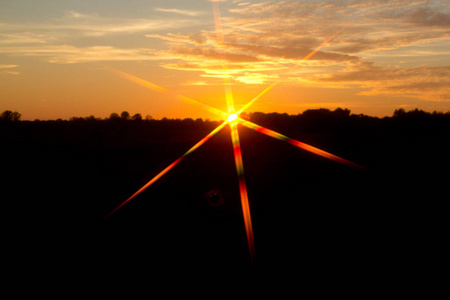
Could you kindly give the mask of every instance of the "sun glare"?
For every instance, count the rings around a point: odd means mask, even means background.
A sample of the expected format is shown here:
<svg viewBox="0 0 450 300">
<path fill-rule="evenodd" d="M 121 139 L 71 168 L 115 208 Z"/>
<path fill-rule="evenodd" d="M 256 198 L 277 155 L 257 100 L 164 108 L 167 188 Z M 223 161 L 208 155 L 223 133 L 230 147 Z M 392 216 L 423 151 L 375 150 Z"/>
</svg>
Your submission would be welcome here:
<svg viewBox="0 0 450 300">
<path fill-rule="evenodd" d="M 229 122 L 233 122 L 237 120 L 238 117 L 237 114 L 233 113 L 231 114 L 229 114 L 228 117 L 227 121 Z"/>
<path fill-rule="evenodd" d="M 297 147 L 341 164 L 360 169 L 366 169 L 361 166 L 320 149 L 293 139 L 261 126 L 239 118 L 238 115 L 249 107 L 256 101 L 277 84 L 277 82 L 273 83 L 265 89 L 257 96 L 237 111 L 234 108 L 234 101 L 230 83 L 228 78 L 224 78 L 225 92 L 228 113 L 186 97 L 180 95 L 137 77 L 118 70 L 112 69 L 115 73 L 124 78 L 145 87 L 176 98 L 183 101 L 200 107 L 223 118 L 227 116 L 227 121 L 224 122 L 211 132 L 175 161 L 167 167 L 105 217 L 105 219 L 109 217 L 126 204 L 181 162 L 187 156 L 197 149 L 228 124 L 230 128 L 237 174 L 238 175 L 241 204 L 250 256 L 252 263 L 255 257 L 255 248 L 251 216 L 246 184 L 238 130 L 238 123 L 251 129 L 269 136 L 276 139 L 286 142 Z M 223 41 L 223 36 L 221 32 L 220 13 L 217 2 L 213 2 L 217 34 L 219 43 Z M 315 50 L 306 56 L 303 60 L 308 60 L 324 46 L 332 40 L 340 31 L 334 34 L 334 35 L 324 42 Z"/>
</svg>

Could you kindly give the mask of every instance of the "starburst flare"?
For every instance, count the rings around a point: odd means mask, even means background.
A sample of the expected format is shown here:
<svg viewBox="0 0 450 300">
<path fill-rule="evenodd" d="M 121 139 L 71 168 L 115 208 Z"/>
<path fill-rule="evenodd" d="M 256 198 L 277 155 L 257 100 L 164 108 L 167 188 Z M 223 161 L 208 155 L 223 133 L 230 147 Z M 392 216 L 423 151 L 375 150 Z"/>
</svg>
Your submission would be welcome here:
<svg viewBox="0 0 450 300">
<path fill-rule="evenodd" d="M 238 123 L 251 129 L 271 137 L 288 143 L 299 148 L 344 165 L 358 169 L 367 170 L 367 169 L 357 164 L 325 151 L 315 147 L 291 138 L 246 120 L 239 118 L 239 114 L 243 112 L 252 105 L 275 86 L 277 82 L 272 83 L 254 98 L 237 111 L 235 111 L 234 101 L 229 78 L 224 78 L 225 96 L 228 111 L 227 113 L 213 107 L 204 104 L 192 99 L 178 94 L 142 79 L 124 72 L 110 68 L 114 73 L 126 79 L 142 86 L 191 104 L 200 107 L 225 119 L 225 121 L 192 147 L 185 153 L 153 178 L 105 217 L 105 219 L 109 217 L 140 194 L 177 165 L 187 156 L 192 153 L 207 141 L 224 127 L 229 124 L 230 128 L 236 170 L 238 178 L 240 199 L 250 257 L 252 262 L 255 260 L 255 245 L 251 215 L 247 189 L 244 172 L 244 168 L 238 130 Z M 222 32 L 222 27 L 219 8 L 217 2 L 213 2 L 214 13 L 217 35 L 217 43 L 224 46 L 224 36 Z M 342 31 L 341 29 L 325 41 L 318 47 L 302 59 L 307 61 Z"/>
</svg>

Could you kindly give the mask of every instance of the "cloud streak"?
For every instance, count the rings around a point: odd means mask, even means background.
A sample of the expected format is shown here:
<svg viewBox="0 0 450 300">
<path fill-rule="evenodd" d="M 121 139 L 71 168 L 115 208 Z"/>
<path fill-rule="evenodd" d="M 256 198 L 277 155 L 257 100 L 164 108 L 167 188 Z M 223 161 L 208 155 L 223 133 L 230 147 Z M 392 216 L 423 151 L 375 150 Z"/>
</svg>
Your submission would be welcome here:
<svg viewBox="0 0 450 300">
<path fill-rule="evenodd" d="M 321 83 L 328 86 L 332 85 L 336 87 L 343 88 L 356 85 L 367 90 L 359 94 L 363 95 L 372 95 L 385 94 L 405 97 L 416 97 L 423 100 L 434 101 L 450 101 L 450 66 L 421 66 L 408 68 L 390 67 L 383 67 L 372 63 L 364 62 L 360 62 L 350 66 L 345 71 L 311 79 L 312 82 Z"/>
<path fill-rule="evenodd" d="M 163 8 L 155 8 L 154 10 L 159 12 L 172 13 L 182 15 L 189 16 L 193 17 L 198 16 L 202 14 L 202 12 L 189 10 L 184 10 L 173 8 L 169 9 Z"/>
<path fill-rule="evenodd" d="M 149 34 L 153 32 L 161 32 L 161 30 L 175 30 L 195 25 L 198 21 L 188 18 L 163 18 L 157 17 L 149 19 L 118 19 L 99 16 L 98 14 L 84 14 L 74 11 L 69 11 L 59 18 L 54 20 L 36 23 L 0 23 L 0 53 L 17 56 L 38 56 L 43 57 L 50 63 L 80 63 L 100 61 L 125 61 L 148 60 L 158 60 L 165 59 L 168 55 L 158 55 L 154 49 L 128 46 L 117 39 L 115 43 L 110 37 L 115 36 L 134 36 L 142 38 L 144 34 Z M 182 14 L 189 15 L 188 11 L 176 11 Z M 110 38 L 107 45 L 102 40 Z"/>
<path fill-rule="evenodd" d="M 74 36 L 74 34 L 88 36 L 102 36 L 114 34 L 147 33 L 188 27 L 200 23 L 190 18 L 185 19 L 181 18 L 163 18 L 159 17 L 149 18 L 124 19 L 103 17 L 96 14 L 82 14 L 74 11 L 70 11 L 62 17 L 51 21 L 36 23 L 0 23 L 0 32 L 8 37 L 11 43 L 15 43 L 13 37 L 18 35 L 28 37 L 29 41 L 35 43 L 40 40 L 30 40 L 32 33 L 37 36 L 47 37 L 53 35 L 55 40 L 62 37 Z"/>
<path fill-rule="evenodd" d="M 129 49 L 125 49 L 108 46 L 79 47 L 68 45 L 47 45 L 38 48 L 29 46 L 9 47 L 4 47 L 0 48 L 0 53 L 7 54 L 42 57 L 46 58 L 47 62 L 66 64 L 105 61 L 125 61 L 148 60 L 158 60 L 165 59 L 166 57 L 157 55 L 150 49 L 141 48 Z"/>
<path fill-rule="evenodd" d="M 0 74 L 2 73 L 14 75 L 19 75 L 20 73 L 20 72 L 12 70 L 9 69 L 14 69 L 18 67 L 18 65 L 0 65 Z"/>
</svg>

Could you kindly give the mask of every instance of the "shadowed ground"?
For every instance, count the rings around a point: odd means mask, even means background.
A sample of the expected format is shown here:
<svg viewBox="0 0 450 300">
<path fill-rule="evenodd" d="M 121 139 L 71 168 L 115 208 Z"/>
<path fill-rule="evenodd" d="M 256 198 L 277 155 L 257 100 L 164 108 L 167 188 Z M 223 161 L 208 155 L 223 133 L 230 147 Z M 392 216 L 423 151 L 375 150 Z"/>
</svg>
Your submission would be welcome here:
<svg viewBox="0 0 450 300">
<path fill-rule="evenodd" d="M 120 277 L 124 271 L 146 270 L 150 272 L 190 272 L 195 269 L 210 272 L 234 271 L 238 272 L 251 270 L 248 254 L 230 135 L 227 127 L 138 197 L 102 223 L 102 218 L 214 128 L 217 124 L 187 125 L 181 122 L 173 125 L 125 123 L 112 125 L 104 121 L 82 126 L 66 122 L 23 122 L 1 127 L 4 144 L 4 169 L 7 176 L 3 190 L 6 219 L 9 227 L 6 244 L 11 252 L 22 251 L 27 253 L 24 259 L 27 265 L 48 266 L 65 269 L 82 267 Z M 442 250 L 442 211 L 448 166 L 448 123 L 425 123 L 408 125 L 380 120 L 371 125 L 348 127 L 341 130 L 294 128 L 275 121 L 263 125 L 367 167 L 375 172 L 367 173 L 334 163 L 243 127 L 239 130 L 253 222 L 257 255 L 254 269 L 263 272 L 285 272 L 292 270 L 313 276 L 344 269 L 355 274 L 374 274 L 391 270 L 387 276 L 401 272 L 414 272 L 440 257 L 432 254 Z"/>
</svg>

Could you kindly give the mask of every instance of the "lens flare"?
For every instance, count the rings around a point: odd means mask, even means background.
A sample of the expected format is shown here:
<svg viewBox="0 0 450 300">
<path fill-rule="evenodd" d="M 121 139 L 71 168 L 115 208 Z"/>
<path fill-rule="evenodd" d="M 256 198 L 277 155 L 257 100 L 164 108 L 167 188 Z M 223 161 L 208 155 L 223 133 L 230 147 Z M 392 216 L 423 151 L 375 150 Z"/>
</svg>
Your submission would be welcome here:
<svg viewBox="0 0 450 300">
<path fill-rule="evenodd" d="M 238 119 L 238 113 L 235 112 L 234 100 L 229 77 L 224 78 L 225 95 L 228 112 L 228 116 L 227 121 L 230 126 L 234 154 L 237 173 L 238 174 L 240 197 L 248 245 L 251 261 L 254 262 L 255 254 L 255 247 L 252 224 L 249 204 L 245 179 L 239 137 L 236 120 Z M 218 2 L 212 2 L 214 13 L 217 43 L 220 45 L 224 45 L 224 36 L 222 30 L 220 11 Z M 226 64 L 222 67 L 226 70 Z M 247 107 L 251 105 L 256 99 L 248 105 Z M 239 113 L 243 111 L 242 109 Z"/>
<path fill-rule="evenodd" d="M 235 159 L 235 163 L 238 176 L 242 211 L 243 215 L 247 239 L 248 246 L 251 260 L 254 261 L 255 255 L 255 248 L 253 232 L 252 223 L 249 204 L 246 184 L 243 165 L 241 150 L 239 136 L 236 123 L 230 123 L 232 141 L 233 145 L 233 150 Z"/>
<path fill-rule="evenodd" d="M 108 68 L 113 72 L 126 79 L 142 86 L 202 108 L 225 119 L 225 121 L 192 147 L 180 157 L 168 166 L 107 215 L 104 219 L 108 218 L 121 208 L 140 194 L 177 165 L 187 156 L 197 149 L 228 124 L 230 127 L 236 170 L 238 177 L 240 198 L 249 252 L 252 263 L 255 259 L 255 246 L 248 194 L 244 173 L 244 168 L 237 124 L 241 124 L 251 129 L 262 133 L 273 138 L 283 141 L 302 149 L 333 161 L 358 169 L 367 170 L 367 169 L 357 164 L 320 149 L 302 142 L 298 141 L 276 132 L 248 121 L 239 118 L 238 115 L 247 109 L 275 86 L 279 82 L 274 82 L 254 98 L 237 111 L 235 111 L 233 96 L 229 77 L 224 77 L 225 95 L 228 112 L 226 113 L 220 110 L 183 96 L 169 90 L 127 73 L 112 68 Z M 225 45 L 218 0 L 212 2 L 214 14 L 214 18 L 216 30 L 216 42 L 218 47 L 222 49 L 221 54 L 222 56 Z M 207 200 L 212 201 L 211 205 L 220 205 L 223 201 L 219 191 L 213 190 L 206 194 Z M 303 58 L 302 60 L 308 60 L 339 34 L 343 30 L 340 30 L 325 41 L 318 47 Z M 298 69 L 299 64 L 290 70 Z M 226 70 L 226 64 L 222 67 Z"/>
<path fill-rule="evenodd" d="M 322 48 L 332 40 L 340 33 L 344 30 L 342 29 L 339 30 L 325 41 L 314 50 L 302 59 L 303 60 L 307 60 L 309 59 L 314 55 Z"/>
<path fill-rule="evenodd" d="M 216 128 L 196 144 L 185 153 L 162 171 L 154 177 L 142 187 L 131 196 L 112 211 L 107 215 L 104 219 L 108 218 L 120 209 L 126 204 L 132 200 L 140 194 L 155 182 L 172 169 L 177 165 L 187 156 L 193 152 L 197 149 L 218 132 L 228 123 L 224 122 Z"/>
<path fill-rule="evenodd" d="M 347 166 L 359 169 L 369 171 L 366 168 L 357 164 L 330 153 L 310 145 L 296 140 L 266 128 L 245 120 L 239 118 L 238 122 L 243 125 L 249 128 L 271 137 L 288 143 L 302 149 L 317 155 Z"/>
<path fill-rule="evenodd" d="M 112 68 L 108 68 L 112 71 L 118 75 L 126 79 L 142 86 L 172 97 L 193 105 L 198 106 L 209 112 L 224 118 L 228 115 L 226 113 L 220 110 L 192 99 L 178 94 L 169 90 L 152 83 L 140 78 L 119 70 Z"/>
<path fill-rule="evenodd" d="M 258 100 L 265 94 L 275 86 L 279 82 L 274 82 L 265 89 L 257 96 L 250 101 L 240 109 L 237 113 L 238 114 L 246 110 Z M 344 29 L 341 29 L 334 34 L 325 41 L 314 50 L 312 51 L 301 60 L 303 61 L 310 59 L 313 56 L 322 48 L 337 36 Z M 290 71 L 297 69 L 301 65 L 296 65 L 298 66 L 293 67 Z"/>
<path fill-rule="evenodd" d="M 277 84 L 275 83 L 273 83 L 265 89 L 258 95 L 241 108 L 237 113 L 237 115 L 243 112 L 247 109 L 252 105 L 271 89 Z"/>
<path fill-rule="evenodd" d="M 214 18 L 216 33 L 216 39 L 218 43 L 219 44 L 223 44 L 224 40 L 224 37 L 222 31 L 221 15 L 220 11 L 219 4 L 218 2 L 212 2 L 212 3 Z"/>
<path fill-rule="evenodd" d="M 228 113 L 231 114 L 235 111 L 234 106 L 234 100 L 232 92 L 230 83 L 228 78 L 224 78 L 225 91 L 226 101 L 227 105 Z"/>
</svg>

